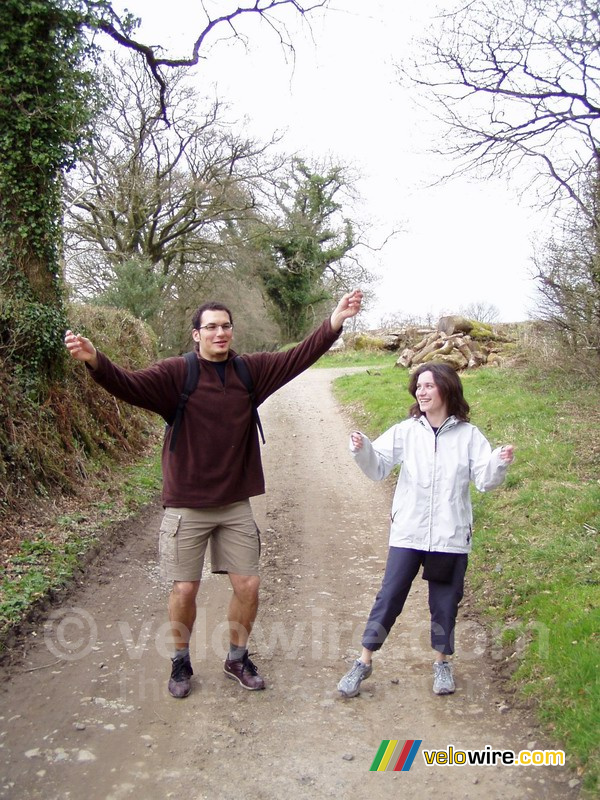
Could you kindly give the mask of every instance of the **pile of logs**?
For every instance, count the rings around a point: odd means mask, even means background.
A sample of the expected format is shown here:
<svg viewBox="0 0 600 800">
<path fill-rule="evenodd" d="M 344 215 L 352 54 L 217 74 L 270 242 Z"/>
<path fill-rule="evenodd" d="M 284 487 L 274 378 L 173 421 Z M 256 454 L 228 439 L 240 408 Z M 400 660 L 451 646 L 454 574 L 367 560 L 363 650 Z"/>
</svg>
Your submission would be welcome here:
<svg viewBox="0 0 600 800">
<path fill-rule="evenodd" d="M 442 317 L 437 325 L 437 329 L 426 334 L 416 343 L 405 347 L 395 364 L 408 368 L 413 368 L 421 364 L 433 361 L 447 363 L 458 371 L 478 367 L 484 364 L 500 364 L 500 359 L 486 340 L 479 336 L 477 340 L 470 335 L 474 327 L 470 321 L 458 316 Z M 490 330 L 490 340 L 495 337 Z"/>
</svg>

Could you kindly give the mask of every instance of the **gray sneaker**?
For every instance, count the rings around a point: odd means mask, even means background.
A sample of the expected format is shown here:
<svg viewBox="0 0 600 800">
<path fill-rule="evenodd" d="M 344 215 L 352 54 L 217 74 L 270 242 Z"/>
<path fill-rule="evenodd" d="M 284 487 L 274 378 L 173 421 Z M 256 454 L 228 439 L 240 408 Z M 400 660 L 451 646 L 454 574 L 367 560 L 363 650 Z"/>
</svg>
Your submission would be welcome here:
<svg viewBox="0 0 600 800">
<path fill-rule="evenodd" d="M 372 673 L 372 664 L 367 665 L 356 658 L 352 667 L 343 677 L 339 682 L 337 688 L 341 695 L 345 697 L 353 697 L 359 694 L 361 681 L 369 677 Z"/>
<path fill-rule="evenodd" d="M 450 663 L 446 661 L 434 662 L 434 673 L 433 692 L 438 695 L 445 695 L 455 693 L 455 683 L 453 678 L 452 667 Z"/>
</svg>

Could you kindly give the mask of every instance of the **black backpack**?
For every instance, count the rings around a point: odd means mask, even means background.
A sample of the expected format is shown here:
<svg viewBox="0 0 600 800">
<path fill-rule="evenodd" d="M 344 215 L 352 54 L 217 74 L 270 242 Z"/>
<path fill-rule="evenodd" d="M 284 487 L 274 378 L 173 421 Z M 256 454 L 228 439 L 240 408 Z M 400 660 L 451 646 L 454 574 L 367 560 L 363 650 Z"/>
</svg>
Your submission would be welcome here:
<svg viewBox="0 0 600 800">
<path fill-rule="evenodd" d="M 185 406 L 189 397 L 196 388 L 200 374 L 200 364 L 195 350 L 183 354 L 186 361 L 186 378 L 183 391 L 180 396 L 177 408 L 172 421 L 166 427 L 172 427 L 172 432 L 169 451 L 174 451 Z M 244 384 L 248 392 L 252 405 L 254 419 L 260 433 L 263 444 L 265 444 L 264 434 L 256 403 L 253 382 L 245 360 L 237 354 L 233 360 L 233 365 L 237 375 Z"/>
</svg>

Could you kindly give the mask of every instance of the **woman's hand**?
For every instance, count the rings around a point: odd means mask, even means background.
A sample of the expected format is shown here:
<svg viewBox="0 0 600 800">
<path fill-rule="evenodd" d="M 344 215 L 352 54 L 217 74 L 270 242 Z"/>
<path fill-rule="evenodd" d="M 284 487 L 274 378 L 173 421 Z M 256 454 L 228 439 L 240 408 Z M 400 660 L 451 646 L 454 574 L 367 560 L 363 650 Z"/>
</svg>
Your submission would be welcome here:
<svg viewBox="0 0 600 800">
<path fill-rule="evenodd" d="M 357 431 L 353 431 L 350 435 L 352 447 L 353 451 L 358 451 L 362 449 L 363 445 L 363 437 L 361 433 Z"/>
</svg>

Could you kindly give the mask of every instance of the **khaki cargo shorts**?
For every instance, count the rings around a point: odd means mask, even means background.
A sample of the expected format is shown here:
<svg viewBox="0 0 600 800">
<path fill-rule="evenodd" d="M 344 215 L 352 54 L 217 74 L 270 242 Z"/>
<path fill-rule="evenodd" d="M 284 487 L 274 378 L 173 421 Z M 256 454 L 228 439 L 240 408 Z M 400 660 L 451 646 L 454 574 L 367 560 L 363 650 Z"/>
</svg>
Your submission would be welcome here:
<svg viewBox="0 0 600 800">
<path fill-rule="evenodd" d="M 201 579 L 207 545 L 210 540 L 210 551 L 211 573 L 230 573 L 242 575 L 258 575 L 260 548 L 260 532 L 254 520 L 249 499 L 225 506 L 199 509 L 167 507 L 161 523 L 159 535 L 159 555 L 161 576 L 167 581 L 196 581 Z"/>
</svg>

